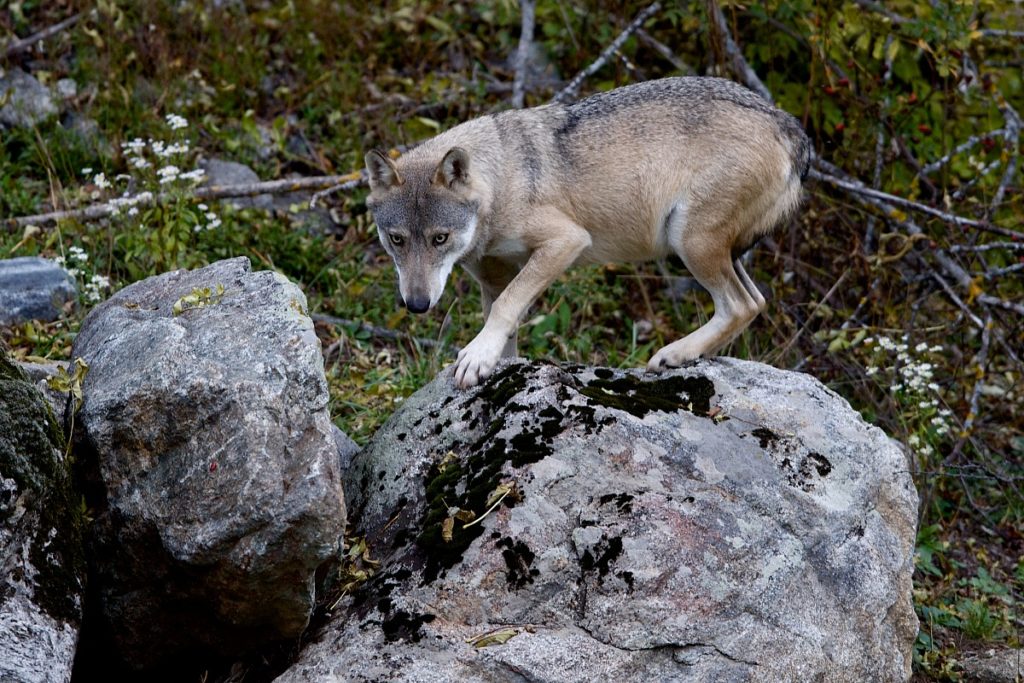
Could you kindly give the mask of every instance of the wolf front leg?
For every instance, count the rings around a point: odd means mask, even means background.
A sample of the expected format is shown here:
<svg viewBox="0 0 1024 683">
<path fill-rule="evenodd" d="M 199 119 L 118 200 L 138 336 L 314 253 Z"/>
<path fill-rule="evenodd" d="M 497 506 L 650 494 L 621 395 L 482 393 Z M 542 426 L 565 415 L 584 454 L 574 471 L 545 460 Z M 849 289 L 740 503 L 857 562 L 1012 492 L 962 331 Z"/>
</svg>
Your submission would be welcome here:
<svg viewBox="0 0 1024 683">
<path fill-rule="evenodd" d="M 518 327 L 521 318 L 532 302 L 590 246 L 591 240 L 588 232 L 555 208 L 536 210 L 525 221 L 521 237 L 531 250 L 531 254 L 525 265 L 491 304 L 483 329 L 458 355 L 454 373 L 456 384 L 463 388 L 472 387 L 489 376 Z"/>
<path fill-rule="evenodd" d="M 475 263 L 467 263 L 463 266 L 474 277 L 481 289 L 481 297 L 483 317 L 485 324 L 489 317 L 493 303 L 507 287 L 521 269 L 520 264 L 501 258 L 488 256 Z M 517 334 L 514 330 L 505 345 L 501 354 L 502 358 L 517 358 Z"/>
</svg>

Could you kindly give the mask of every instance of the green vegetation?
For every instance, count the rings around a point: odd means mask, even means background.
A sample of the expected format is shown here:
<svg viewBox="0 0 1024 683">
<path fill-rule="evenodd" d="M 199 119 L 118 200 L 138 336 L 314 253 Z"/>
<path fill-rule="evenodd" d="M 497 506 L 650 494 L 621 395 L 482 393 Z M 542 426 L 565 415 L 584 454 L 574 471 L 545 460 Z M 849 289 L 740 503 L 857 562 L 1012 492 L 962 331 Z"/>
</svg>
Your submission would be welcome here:
<svg viewBox="0 0 1024 683">
<path fill-rule="evenodd" d="M 729 32 L 779 104 L 802 120 L 820 157 L 881 191 L 981 224 L 960 225 L 902 204 L 882 209 L 829 182 L 808 180 L 805 208 L 788 226 L 753 249 L 750 273 L 771 290 L 769 308 L 728 352 L 811 373 L 841 394 L 869 420 L 909 446 L 922 501 L 915 597 L 923 626 L 914 657 L 918 680 L 959 680 L 961 653 L 1000 644 L 1020 645 L 1024 586 L 1024 400 L 1022 396 L 1024 215 L 1019 132 L 1024 103 L 1024 8 L 1008 0 L 870 3 L 776 0 L 722 7 Z M 364 188 L 329 196 L 330 228 L 313 228 L 297 211 L 244 209 L 192 199 L 190 174 L 201 155 L 247 163 L 264 179 L 346 173 L 359 168 L 366 148 L 408 145 L 474 116 L 508 107 L 519 28 L 518 2 L 395 1 L 365 4 L 318 0 L 271 2 L 21 0 L 0 7 L 0 41 L 39 30 L 81 10 L 84 18 L 33 50 L 0 59 L 3 68 L 21 66 L 48 84 L 71 77 L 79 86 L 61 121 L 0 133 L 0 220 L 119 197 L 124 190 L 171 194 L 159 204 L 124 203 L 113 218 L 24 227 L 0 222 L 0 256 L 61 256 L 80 278 L 80 311 L 52 324 L 28 324 L 1 332 L 16 355 L 68 360 L 72 339 L 88 308 L 114 290 L 155 273 L 245 254 L 257 268 L 277 269 L 304 287 L 312 313 L 341 317 L 352 324 L 319 323 L 335 417 L 342 428 L 362 442 L 404 399 L 453 360 L 445 344 L 465 345 L 482 325 L 478 294 L 467 274 L 457 273 L 434 313 L 413 318 L 397 305 L 396 277 L 366 212 Z M 670 263 L 575 269 L 543 295 L 519 333 L 522 354 L 564 362 L 632 366 L 711 315 L 711 300 L 704 292 L 672 294 L 684 269 Z M 704 2 L 665 4 L 582 89 L 584 93 L 681 72 L 678 59 L 698 72 L 730 74 L 726 42 L 710 28 Z M 538 105 L 599 55 L 645 3 L 539 1 L 535 48 L 542 57 L 525 99 Z M 677 64 L 660 53 L 648 37 L 672 48 Z"/>
</svg>

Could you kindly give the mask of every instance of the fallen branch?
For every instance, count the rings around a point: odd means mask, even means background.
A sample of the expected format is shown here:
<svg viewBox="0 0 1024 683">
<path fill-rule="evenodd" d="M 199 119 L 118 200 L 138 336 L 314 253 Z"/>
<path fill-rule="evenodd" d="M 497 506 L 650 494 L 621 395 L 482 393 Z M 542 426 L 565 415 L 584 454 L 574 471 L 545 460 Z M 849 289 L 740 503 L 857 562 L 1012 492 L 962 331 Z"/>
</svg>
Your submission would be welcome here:
<svg viewBox="0 0 1024 683">
<path fill-rule="evenodd" d="M 552 101 L 563 104 L 575 99 L 578 91 L 584 80 L 600 70 L 614 54 L 618 51 L 628 38 L 640 28 L 644 22 L 661 9 L 661 2 L 654 2 L 639 13 L 633 20 L 599 56 L 596 60 L 576 75 L 569 84 L 553 97 Z"/>
<path fill-rule="evenodd" d="M 20 53 L 26 51 L 38 43 L 47 39 L 63 31 L 77 23 L 86 13 L 80 12 L 58 23 L 44 29 L 23 39 L 17 39 L 7 45 L 3 48 L 3 58 L 9 58 Z"/>
<path fill-rule="evenodd" d="M 922 167 L 921 174 L 925 175 L 933 173 L 949 163 L 953 157 L 966 151 L 972 148 L 978 144 L 983 140 L 994 137 L 1004 135 L 1005 131 L 1002 127 L 982 134 L 975 135 L 970 137 L 941 158 Z"/>
<path fill-rule="evenodd" d="M 523 108 L 525 103 L 525 89 L 526 73 L 529 62 L 529 54 L 533 40 L 535 24 L 535 0 L 520 0 L 521 14 L 521 31 L 516 58 L 515 73 L 512 92 L 512 106 L 517 109 Z"/>
<path fill-rule="evenodd" d="M 325 314 L 312 313 L 309 317 L 315 321 L 344 327 L 364 332 L 374 337 L 391 341 L 411 341 L 424 348 L 436 348 L 444 351 L 450 355 L 454 355 L 461 351 L 461 346 L 424 338 L 414 337 L 408 334 L 370 324 L 360 321 L 341 318 Z"/>
<path fill-rule="evenodd" d="M 354 188 L 365 182 L 361 172 L 357 171 L 345 175 L 319 176 L 229 185 L 215 185 L 196 188 L 190 195 L 198 200 L 210 200 L 256 196 L 266 194 L 287 194 L 321 188 L 330 188 L 335 191 Z M 112 216 L 122 210 L 123 204 L 116 201 L 109 201 L 77 209 L 57 211 L 42 214 L 5 219 L 3 223 L 13 228 L 19 228 L 28 225 L 43 225 L 71 219 L 87 221 L 100 219 Z M 133 205 L 141 208 L 173 200 L 177 195 L 167 192 L 156 195 L 142 197 Z"/>
<path fill-rule="evenodd" d="M 810 168 L 809 175 L 817 180 L 828 183 L 845 190 L 884 201 L 902 207 L 924 213 L 961 227 L 972 227 L 984 229 L 990 226 L 988 222 L 965 218 L 936 209 L 932 207 L 868 187 L 857 181 L 848 181 L 820 171 L 814 168 Z"/>
</svg>

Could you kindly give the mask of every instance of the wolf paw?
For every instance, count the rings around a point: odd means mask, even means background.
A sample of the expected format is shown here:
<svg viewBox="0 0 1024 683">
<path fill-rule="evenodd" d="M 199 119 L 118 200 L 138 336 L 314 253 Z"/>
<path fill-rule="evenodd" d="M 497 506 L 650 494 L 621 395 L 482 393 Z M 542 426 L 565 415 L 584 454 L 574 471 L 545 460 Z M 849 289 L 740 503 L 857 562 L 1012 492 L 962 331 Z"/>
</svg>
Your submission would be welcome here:
<svg viewBox="0 0 1024 683">
<path fill-rule="evenodd" d="M 701 355 L 700 350 L 676 345 L 679 345 L 686 340 L 684 339 L 669 345 L 658 351 L 650 360 L 647 366 L 647 371 L 657 373 L 673 368 L 677 368 L 697 360 Z"/>
<path fill-rule="evenodd" d="M 454 376 L 457 386 L 464 389 L 469 388 L 478 384 L 492 373 L 495 366 L 502 355 L 505 339 L 493 339 L 485 332 L 481 332 L 476 338 L 459 353 L 455 365 Z"/>
</svg>

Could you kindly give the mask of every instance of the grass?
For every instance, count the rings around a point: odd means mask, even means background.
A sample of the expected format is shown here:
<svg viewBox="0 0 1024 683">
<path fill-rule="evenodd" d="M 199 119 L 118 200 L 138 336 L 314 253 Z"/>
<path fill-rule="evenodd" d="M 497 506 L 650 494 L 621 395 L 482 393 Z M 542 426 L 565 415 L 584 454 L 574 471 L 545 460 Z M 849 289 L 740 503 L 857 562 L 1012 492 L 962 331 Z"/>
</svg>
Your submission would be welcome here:
<svg viewBox="0 0 1024 683">
<path fill-rule="evenodd" d="M 150 169 L 134 168 L 128 143 L 136 138 L 190 143 L 171 160 L 186 172 L 204 155 L 248 163 L 263 178 L 346 172 L 359 167 L 364 149 L 412 143 L 475 115 L 508 107 L 509 55 L 518 40 L 518 3 L 395 0 L 368 7 L 322 0 L 242 3 L 37 1 L 27 0 L 0 8 L 0 35 L 24 35 L 95 5 L 97 13 L 44 45 L 46 49 L 13 60 L 49 82 L 70 76 L 79 86 L 63 120 L 0 135 L 0 219 L 116 195 L 131 177 L 136 190 L 162 188 L 154 171 L 169 160 L 152 158 Z M 933 276 L 933 247 L 973 246 L 1006 238 L 956 228 L 916 215 L 928 238 L 903 250 L 896 226 L 820 184 L 810 184 L 801 215 L 753 251 L 749 273 L 771 289 L 769 309 L 732 346 L 728 353 L 812 373 L 912 451 L 922 502 L 914 596 L 923 627 L 915 651 L 916 680 L 960 680 L 962 653 L 997 645 L 1020 646 L 1024 592 L 1024 438 L 1020 319 L 989 308 L 996 336 L 979 371 L 982 335 Z M 945 202 L 964 215 L 983 215 L 1003 175 L 977 170 L 1010 159 L 998 144 L 980 144 L 922 183 L 909 159 L 938 159 L 966 137 L 1004 125 L 995 90 L 1023 112 L 1020 44 L 974 37 L 970 10 L 959 4 L 886 3 L 894 11 L 916 18 L 887 41 L 892 26 L 848 4 L 782 0 L 750 7 L 726 6 L 739 42 L 782 106 L 802 118 L 818 153 L 861 178 L 872 178 L 878 120 L 885 120 L 883 190 L 920 200 Z M 361 444 L 409 396 L 453 360 L 450 349 L 424 346 L 416 338 L 465 346 L 482 324 L 478 291 L 466 274 L 456 272 L 440 305 L 427 316 L 409 316 L 398 305 L 395 271 L 379 244 L 365 205 L 365 189 L 333 197 L 329 229 L 309 229 L 295 213 L 197 205 L 182 184 L 179 199 L 157 208 L 96 223 L 67 222 L 35 230 L 0 229 L 0 256 L 71 256 L 76 246 L 89 256 L 77 265 L 81 290 L 109 295 L 99 276 L 118 289 L 152 274 L 246 254 L 257 268 L 276 269 L 304 287 L 312 311 L 403 333 L 400 342 L 371 334 L 363 328 L 319 323 L 335 421 Z M 570 272 L 542 295 L 519 332 L 521 354 L 537 358 L 628 367 L 642 365 L 656 349 L 706 320 L 713 310 L 707 294 L 669 292 L 685 270 L 672 260 L 659 265 L 593 267 Z M 540 2 L 537 12 L 540 71 L 566 79 L 589 63 L 643 4 Z M 701 70 L 711 58 L 700 3 L 681 3 L 663 10 L 645 29 Z M 18 356 L 68 360 L 74 335 L 93 302 L 83 297 L 80 308 L 52 324 L 30 323 L 0 332 Z M 632 37 L 617 60 L 585 83 L 589 91 L 674 73 L 672 65 Z M 955 288 L 961 304 L 980 315 L 979 293 L 1020 302 L 1024 291 L 1020 275 L 976 280 L 977 291 Z M 1024 221 L 1019 169 L 1002 206 L 988 219 L 1012 231 Z M 1010 2 L 981 2 L 986 25 L 1009 28 L 1023 19 Z M 957 86 L 964 53 L 981 66 L 982 82 L 965 96 Z M 1021 250 L 999 249 L 983 253 L 990 270 L 1018 264 Z M 190 126 L 176 132 L 166 123 L 169 113 L 186 117 Z M 553 89 L 541 88 L 527 96 L 530 104 L 544 103 Z M 979 256 L 961 255 L 959 262 L 979 273 Z M 880 246 L 866 242 L 866 227 L 873 219 Z M 74 119 L 95 122 L 95 133 L 82 134 Z M 98 187 L 95 176 L 101 172 L 115 187 Z M 928 381 L 910 383 L 927 363 Z"/>
</svg>

